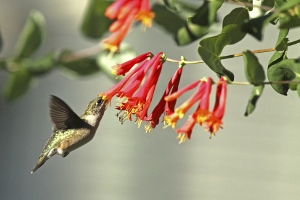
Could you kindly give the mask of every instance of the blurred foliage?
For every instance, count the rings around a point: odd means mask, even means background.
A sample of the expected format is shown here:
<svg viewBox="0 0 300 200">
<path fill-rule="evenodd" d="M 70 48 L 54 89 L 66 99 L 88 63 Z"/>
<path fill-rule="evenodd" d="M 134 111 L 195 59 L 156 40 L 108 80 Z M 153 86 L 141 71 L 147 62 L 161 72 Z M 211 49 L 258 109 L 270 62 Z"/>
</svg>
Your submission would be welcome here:
<svg viewBox="0 0 300 200">
<path fill-rule="evenodd" d="M 227 45 L 233 45 L 240 42 L 248 33 L 258 40 L 263 40 L 265 27 L 277 25 L 279 31 L 274 34 L 274 43 L 271 47 L 274 53 L 270 59 L 268 66 L 261 65 L 257 57 L 248 49 L 238 56 L 244 57 L 246 79 L 254 86 L 248 102 L 245 115 L 252 113 L 263 90 L 265 82 L 265 72 L 273 89 L 280 94 L 287 95 L 289 90 L 296 90 L 300 96 L 300 63 L 298 58 L 286 58 L 289 46 L 299 44 L 300 39 L 290 42 L 288 37 L 289 29 L 300 27 L 300 7 L 299 0 L 262 0 L 260 9 L 261 15 L 250 19 L 249 14 L 253 7 L 251 0 L 241 0 L 237 7 L 233 7 L 222 20 L 222 31 L 214 36 L 205 37 L 211 30 L 212 25 L 220 25 L 217 19 L 218 10 L 223 6 L 225 0 L 208 1 L 198 1 L 193 4 L 178 0 L 164 0 L 160 2 L 155 2 L 152 6 L 152 11 L 155 15 L 153 28 L 159 28 L 174 38 L 174 42 L 179 46 L 191 44 L 195 41 L 199 41 L 198 54 L 207 66 L 219 76 L 226 76 L 230 82 L 234 81 L 234 74 L 221 63 L 222 59 L 233 58 L 237 55 L 221 55 Z M 33 79 L 46 74 L 55 69 L 59 69 L 67 76 L 78 77 L 91 75 L 99 72 L 110 74 L 110 67 L 115 64 L 133 58 L 136 54 L 130 46 L 123 48 L 113 56 L 103 50 L 76 52 L 69 50 L 56 50 L 45 55 L 32 59 L 33 55 L 42 44 L 45 37 L 45 30 L 46 24 L 42 13 L 34 9 L 29 15 L 23 29 L 19 35 L 14 52 L 7 58 L 0 57 L 0 69 L 8 71 L 8 79 L 3 88 L 3 94 L 7 100 L 13 100 L 23 95 L 29 88 Z M 88 38 L 101 41 L 113 22 L 104 16 L 106 8 L 113 2 L 102 0 L 89 0 L 85 9 L 80 26 L 81 33 Z M 4 42 L 0 34 L 0 52 Z"/>
<path fill-rule="evenodd" d="M 86 8 L 81 26 L 81 31 L 86 37 L 94 39 L 100 39 L 107 31 L 112 22 L 112 21 L 105 17 L 104 14 L 105 11 L 108 6 L 111 5 L 112 1 L 108 1 L 90 0 Z"/>
<path fill-rule="evenodd" d="M 20 34 L 16 44 L 14 60 L 20 60 L 24 58 L 26 58 L 32 55 L 40 46 L 44 38 L 45 30 L 45 23 L 44 16 L 38 11 L 35 11 L 35 10 L 30 13 L 26 23 L 21 33 Z"/>
<path fill-rule="evenodd" d="M 1 32 L 0 33 L 0 52 L 1 52 L 3 44 L 3 42 Z"/>
</svg>

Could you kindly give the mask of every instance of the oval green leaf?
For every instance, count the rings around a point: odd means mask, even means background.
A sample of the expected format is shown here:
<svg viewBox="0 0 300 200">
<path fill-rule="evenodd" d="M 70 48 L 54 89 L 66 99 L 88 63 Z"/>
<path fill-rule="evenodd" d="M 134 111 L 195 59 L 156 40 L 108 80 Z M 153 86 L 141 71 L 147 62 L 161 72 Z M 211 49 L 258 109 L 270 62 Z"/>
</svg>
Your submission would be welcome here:
<svg viewBox="0 0 300 200">
<path fill-rule="evenodd" d="M 159 4 L 155 4 L 152 8 L 152 10 L 155 14 L 154 22 L 158 25 L 162 27 L 166 32 L 174 34 L 184 25 L 185 21 L 176 14 L 171 11 L 168 9 L 166 9 L 166 7 Z M 171 22 L 173 23 L 170 23 Z"/>
<path fill-rule="evenodd" d="M 285 59 L 275 64 L 268 68 L 268 77 L 271 82 L 288 81 L 296 80 L 300 79 L 300 63 L 299 59 Z M 286 96 L 289 89 L 289 84 L 271 84 L 274 90 L 279 93 Z"/>
<path fill-rule="evenodd" d="M 249 99 L 248 102 L 246 109 L 246 111 L 244 115 L 247 116 L 253 112 L 256 106 L 258 100 L 262 94 L 264 87 L 264 85 L 256 85 L 258 86 L 254 86 L 253 88 Z"/>
<path fill-rule="evenodd" d="M 20 35 L 19 36 L 15 49 L 15 54 L 14 58 L 15 60 L 19 60 L 25 58 L 27 58 L 33 54 L 40 46 L 44 38 L 45 27 L 45 23 L 44 16 L 38 11 L 34 10 L 32 11 L 31 11 L 24 27 Z"/>
<path fill-rule="evenodd" d="M 18 98 L 24 94 L 28 89 L 30 86 L 30 85 L 32 78 L 31 74 L 29 73 L 27 69 L 21 66 L 18 71 L 15 72 L 10 74 L 9 75 L 8 79 L 4 88 L 4 95 L 5 99 L 10 100 L 8 101 L 14 100 Z"/>
<path fill-rule="evenodd" d="M 245 71 L 245 75 L 247 79 L 250 83 L 255 84 L 259 82 L 263 82 L 265 79 L 265 73 L 263 67 L 259 62 L 257 58 L 251 51 L 248 50 L 243 52 L 244 65 Z"/>
<path fill-rule="evenodd" d="M 89 58 L 84 58 L 79 60 L 68 62 L 59 63 L 61 67 L 60 67 L 63 71 L 64 75 L 65 75 L 70 78 L 74 78 L 81 76 L 86 76 L 94 74 L 100 71 L 100 69 L 96 61 L 96 58 L 94 57 L 87 57 Z"/>
<path fill-rule="evenodd" d="M 89 0 L 89 1 L 85 10 L 83 20 L 81 24 L 81 32 L 87 37 L 94 39 L 98 39 L 102 37 L 108 30 L 108 29 L 112 22 L 111 20 L 104 16 L 105 11 L 108 6 L 112 4 L 112 1 L 96 0 Z"/>
<path fill-rule="evenodd" d="M 61 51 L 54 51 L 56 52 L 52 52 L 38 59 L 34 60 L 29 59 L 25 59 L 21 62 L 25 63 L 25 65 L 29 72 L 34 76 L 42 75 L 48 73 L 54 69 L 58 64 L 58 61 L 61 55 Z"/>
<path fill-rule="evenodd" d="M 0 33 L 0 53 L 1 51 L 3 46 L 3 42 L 1 32 Z"/>
<path fill-rule="evenodd" d="M 197 8 L 196 14 L 187 20 L 185 25 L 179 29 L 176 35 L 175 36 L 175 40 L 176 42 L 179 46 L 188 44 L 202 37 L 207 34 L 210 26 L 215 22 L 216 18 L 217 11 L 221 6 L 223 4 L 224 0 L 218 0 L 212 1 L 206 0 L 203 4 L 198 10 Z"/>
<path fill-rule="evenodd" d="M 241 28 L 243 21 L 249 18 L 248 11 L 246 8 L 236 8 L 229 13 L 224 19 L 222 32 L 219 35 L 207 38 L 200 41 L 200 45 L 198 49 L 198 52 L 203 61 L 215 72 L 220 76 L 223 75 L 228 77 L 232 81 L 235 79 L 233 73 L 226 69 L 222 64 L 220 55 L 225 46 L 237 43 L 245 37 L 246 33 L 242 32 Z"/>
</svg>

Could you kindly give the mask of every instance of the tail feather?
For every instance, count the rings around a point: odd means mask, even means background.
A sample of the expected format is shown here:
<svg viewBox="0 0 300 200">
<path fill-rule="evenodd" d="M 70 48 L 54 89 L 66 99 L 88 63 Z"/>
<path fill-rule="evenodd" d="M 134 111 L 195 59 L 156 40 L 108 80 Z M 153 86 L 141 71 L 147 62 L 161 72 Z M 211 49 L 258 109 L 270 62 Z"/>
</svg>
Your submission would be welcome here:
<svg viewBox="0 0 300 200">
<path fill-rule="evenodd" d="M 31 175 L 33 173 L 45 163 L 48 159 L 48 157 L 47 156 L 44 156 L 40 157 L 36 165 L 31 172 Z"/>
</svg>

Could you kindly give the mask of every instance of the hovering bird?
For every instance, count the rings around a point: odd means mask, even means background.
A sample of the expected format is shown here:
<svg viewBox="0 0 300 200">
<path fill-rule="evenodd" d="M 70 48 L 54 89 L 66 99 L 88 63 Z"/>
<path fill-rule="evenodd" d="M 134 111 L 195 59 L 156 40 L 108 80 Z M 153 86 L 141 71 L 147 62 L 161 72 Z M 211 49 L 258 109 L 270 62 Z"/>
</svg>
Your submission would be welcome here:
<svg viewBox="0 0 300 200">
<path fill-rule="evenodd" d="M 109 101 L 106 101 L 99 97 L 96 98 L 89 103 L 83 115 L 80 117 L 63 101 L 59 98 L 55 96 L 51 96 L 50 101 L 50 116 L 52 120 L 53 124 L 53 133 L 46 143 L 44 147 L 36 165 L 31 173 L 35 172 L 38 168 L 42 166 L 49 158 L 56 154 L 60 155 L 63 157 L 67 156 L 70 152 L 82 146 L 92 140 L 107 107 Z"/>
</svg>

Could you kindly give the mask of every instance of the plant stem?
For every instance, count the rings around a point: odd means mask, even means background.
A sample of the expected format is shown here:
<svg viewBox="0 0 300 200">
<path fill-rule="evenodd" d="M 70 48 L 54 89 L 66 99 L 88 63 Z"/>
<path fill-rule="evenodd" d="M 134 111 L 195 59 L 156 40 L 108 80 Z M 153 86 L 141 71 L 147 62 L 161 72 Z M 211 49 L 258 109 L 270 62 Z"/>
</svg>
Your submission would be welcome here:
<svg viewBox="0 0 300 200">
<path fill-rule="evenodd" d="M 300 84 L 300 81 L 291 81 L 288 80 L 284 81 L 276 81 L 266 82 L 268 81 L 264 82 L 259 82 L 255 83 L 258 85 L 264 84 L 263 85 L 278 84 L 286 84 L 295 83 Z M 240 85 L 252 85 L 252 83 L 248 82 L 234 82 L 236 81 L 232 82 L 229 84 Z"/>
<path fill-rule="evenodd" d="M 270 52 L 275 51 L 275 48 L 269 48 L 265 49 L 261 49 L 250 51 L 255 54 L 260 53 Z M 241 53 L 239 53 L 223 56 L 218 57 L 221 59 L 227 59 L 237 57 L 239 57 L 243 55 L 242 51 Z M 185 61 L 185 64 L 193 64 L 204 63 L 204 61 L 203 60 L 199 60 L 197 61 Z M 170 62 L 174 62 L 178 63 L 181 62 L 181 61 L 168 58 L 166 60 Z"/>
<path fill-rule="evenodd" d="M 99 53 L 104 50 L 103 49 L 100 45 L 96 45 L 91 47 L 75 52 L 73 52 L 62 57 L 61 60 L 63 62 L 71 62 L 75 61 L 89 57 L 93 56 Z"/>
</svg>

